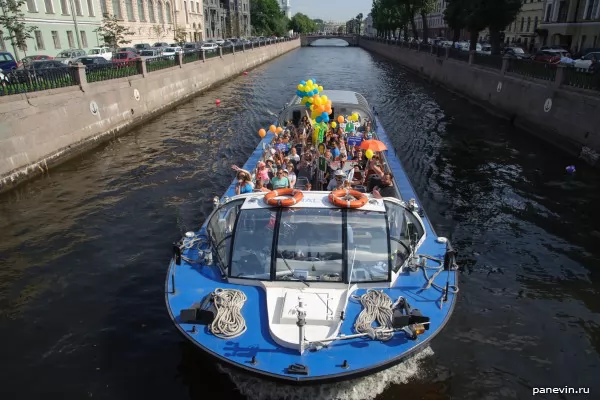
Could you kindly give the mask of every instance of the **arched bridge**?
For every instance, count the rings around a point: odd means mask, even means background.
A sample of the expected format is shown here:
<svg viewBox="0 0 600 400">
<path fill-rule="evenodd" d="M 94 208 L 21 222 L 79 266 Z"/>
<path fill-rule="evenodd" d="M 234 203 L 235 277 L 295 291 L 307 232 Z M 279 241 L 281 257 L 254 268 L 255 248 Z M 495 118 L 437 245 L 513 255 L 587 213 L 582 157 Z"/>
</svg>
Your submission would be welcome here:
<svg viewBox="0 0 600 400">
<path fill-rule="evenodd" d="M 340 39 L 345 41 L 351 46 L 359 46 L 359 36 L 350 34 L 344 34 L 340 35 L 301 35 L 301 47 L 311 46 L 314 41 L 321 39 Z"/>
</svg>

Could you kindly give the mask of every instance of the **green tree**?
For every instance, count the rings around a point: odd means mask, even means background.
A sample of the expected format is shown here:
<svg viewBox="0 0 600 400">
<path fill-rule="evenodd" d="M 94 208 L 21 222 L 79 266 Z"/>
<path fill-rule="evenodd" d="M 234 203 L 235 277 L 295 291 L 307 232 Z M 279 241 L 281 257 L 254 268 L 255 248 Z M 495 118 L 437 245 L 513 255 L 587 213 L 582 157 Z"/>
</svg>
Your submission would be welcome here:
<svg viewBox="0 0 600 400">
<path fill-rule="evenodd" d="M 342 34 L 344 34 L 345 28 L 345 26 L 339 26 L 337 30 L 337 33 L 341 35 Z"/>
<path fill-rule="evenodd" d="M 484 9 L 485 14 L 484 18 L 488 23 L 490 34 L 490 43 L 492 47 L 492 54 L 500 54 L 500 34 L 508 25 L 512 23 L 521 9 L 522 4 L 521 0 L 484 0 L 488 4 Z"/>
<path fill-rule="evenodd" d="M 372 5 L 371 16 L 373 20 L 374 29 L 377 29 L 377 35 L 386 38 L 390 38 L 394 32 L 401 28 L 404 28 L 405 39 L 407 36 L 407 29 L 405 29 L 408 19 L 404 5 L 397 0 L 374 0 Z"/>
<path fill-rule="evenodd" d="M 267 36 L 275 34 L 282 37 L 287 32 L 288 26 L 288 20 L 280 9 L 277 0 L 250 0 L 250 16 L 252 24 L 253 32 L 258 35 L 263 35 Z"/>
<path fill-rule="evenodd" d="M 105 15 L 102 24 L 99 29 L 98 32 L 102 37 L 106 45 L 114 48 L 121 47 L 132 42 L 128 40 L 127 37 L 133 35 L 134 32 L 120 24 L 120 22 L 115 15 Z"/>
<path fill-rule="evenodd" d="M 289 29 L 299 33 L 306 33 L 313 32 L 317 31 L 317 24 L 307 16 L 301 13 L 296 13 L 291 19 L 289 25 Z"/>
<path fill-rule="evenodd" d="M 453 31 L 453 43 L 454 43 L 460 40 L 460 33 L 462 29 L 466 28 L 466 21 L 465 0 L 450 0 L 444 12 L 444 18 L 448 24 L 448 25 Z"/>
<path fill-rule="evenodd" d="M 357 33 L 360 35 L 361 34 L 361 30 L 363 18 L 363 14 L 361 13 L 360 13 L 355 17 L 357 29 Z"/>
<path fill-rule="evenodd" d="M 174 31 L 174 39 L 177 43 L 181 44 L 185 43 L 185 42 L 187 38 L 187 33 L 185 28 L 183 27 L 177 27 Z"/>
<path fill-rule="evenodd" d="M 8 36 L 3 39 L 10 41 L 13 48 L 15 58 L 18 62 L 20 59 L 17 49 L 23 49 L 25 52 L 27 39 L 33 38 L 32 32 L 36 30 L 37 26 L 26 25 L 24 21 L 24 15 L 22 9 L 27 0 L 0 0 L 0 8 L 2 12 L 0 16 L 0 28 L 4 28 L 8 32 Z"/>
</svg>

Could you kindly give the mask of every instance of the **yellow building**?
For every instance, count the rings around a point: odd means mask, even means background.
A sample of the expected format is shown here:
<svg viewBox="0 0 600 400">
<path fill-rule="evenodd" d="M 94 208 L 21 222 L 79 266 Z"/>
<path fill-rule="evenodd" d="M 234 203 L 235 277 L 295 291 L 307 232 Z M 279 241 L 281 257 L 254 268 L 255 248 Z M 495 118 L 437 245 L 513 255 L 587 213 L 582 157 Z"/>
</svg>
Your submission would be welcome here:
<svg viewBox="0 0 600 400">
<path fill-rule="evenodd" d="M 541 45 L 537 32 L 539 25 L 542 21 L 543 17 L 544 3 L 542 0 L 524 0 L 521 10 L 513 22 L 505 30 L 505 42 L 508 44 L 517 44 L 524 48 L 526 51 L 530 51 L 534 48 L 539 48 Z"/>
<path fill-rule="evenodd" d="M 542 43 L 545 45 L 559 45 L 576 52 L 584 50 L 588 48 L 595 48 L 600 47 L 600 0 L 545 0 L 544 5 L 544 18 L 540 28 L 540 35 L 543 39 Z"/>
</svg>

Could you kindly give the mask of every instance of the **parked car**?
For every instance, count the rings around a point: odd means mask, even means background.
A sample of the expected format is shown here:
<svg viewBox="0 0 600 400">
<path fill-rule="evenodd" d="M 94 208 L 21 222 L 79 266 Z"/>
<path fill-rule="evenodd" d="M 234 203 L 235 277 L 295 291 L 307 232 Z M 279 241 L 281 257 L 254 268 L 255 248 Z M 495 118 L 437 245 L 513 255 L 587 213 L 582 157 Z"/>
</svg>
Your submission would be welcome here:
<svg viewBox="0 0 600 400">
<path fill-rule="evenodd" d="M 233 47 L 234 44 L 231 42 L 226 40 L 226 41 L 223 42 L 220 46 L 220 47 L 225 48 L 229 48 Z"/>
<path fill-rule="evenodd" d="M 24 70 L 29 76 L 30 78 L 53 79 L 59 79 L 72 76 L 71 69 L 67 65 L 62 62 L 55 60 L 45 60 L 41 61 L 35 61 L 27 65 L 27 66 Z M 21 79 L 19 79 L 19 80 L 21 84 Z"/>
<path fill-rule="evenodd" d="M 110 61 L 109 61 L 102 57 L 96 56 L 84 56 L 86 57 L 81 57 L 76 59 L 72 62 L 73 64 L 80 63 L 81 63 L 86 66 L 91 65 L 103 65 L 110 64 Z"/>
<path fill-rule="evenodd" d="M 112 63 L 115 64 L 121 65 L 129 63 L 133 63 L 139 59 L 138 54 L 132 51 L 125 51 L 123 52 L 119 52 L 114 55 L 112 59 Z"/>
<path fill-rule="evenodd" d="M 30 63 L 34 61 L 50 60 L 54 59 L 53 57 L 45 55 L 35 55 L 33 56 L 28 56 L 21 59 L 17 64 L 17 68 L 23 68 L 24 65 Z"/>
<path fill-rule="evenodd" d="M 142 50 L 140 54 L 140 58 L 143 60 L 151 59 L 159 57 L 161 54 L 158 50 L 154 49 L 145 49 L 147 50 Z"/>
<path fill-rule="evenodd" d="M 600 52 L 600 48 L 586 48 L 574 54 L 573 53 L 573 58 L 576 59 L 580 59 L 586 56 L 587 54 L 592 53 L 598 53 Z"/>
<path fill-rule="evenodd" d="M 153 48 L 164 48 L 169 47 L 169 44 L 165 42 L 157 42 L 152 45 Z"/>
<path fill-rule="evenodd" d="M 215 43 L 219 45 L 221 45 L 226 41 L 223 39 L 215 39 Z"/>
<path fill-rule="evenodd" d="M 491 55 L 491 51 L 492 49 L 491 45 L 482 45 L 481 50 L 482 51 L 478 51 L 479 54 L 490 55 Z"/>
<path fill-rule="evenodd" d="M 138 55 L 144 50 L 148 50 L 152 48 L 153 47 L 149 45 L 151 44 L 145 43 L 141 43 L 139 44 L 135 44 L 134 47 L 135 48 Z"/>
<path fill-rule="evenodd" d="M 114 58 L 114 54 L 122 52 L 132 52 L 137 54 L 137 49 L 134 47 L 123 47 L 116 49 L 116 50 L 113 55 Z"/>
<path fill-rule="evenodd" d="M 522 48 L 518 47 L 507 47 L 503 49 L 502 54 L 514 59 L 530 59 L 531 55 L 527 54 Z"/>
<path fill-rule="evenodd" d="M 109 61 L 112 59 L 112 50 L 107 47 L 95 47 L 91 49 L 87 55 L 90 57 L 101 57 Z"/>
<path fill-rule="evenodd" d="M 70 50 L 66 50 L 59 53 L 55 58 L 55 60 L 57 60 L 65 64 L 69 64 L 74 60 L 80 57 L 86 56 L 87 55 L 84 49 L 72 49 Z"/>
<path fill-rule="evenodd" d="M 587 72 L 592 62 L 592 57 L 595 57 L 599 62 L 600 60 L 600 51 L 598 52 L 592 52 L 587 54 L 583 57 L 579 59 L 574 61 L 574 67 L 578 70 Z"/>
<path fill-rule="evenodd" d="M 546 50 L 542 50 L 537 52 L 533 55 L 532 60 L 540 62 L 551 63 L 555 63 L 559 62 L 562 56 L 566 55 L 567 52 L 563 49 L 564 50 L 552 49 L 548 49 Z"/>
<path fill-rule="evenodd" d="M 0 71 L 6 72 L 11 71 L 17 68 L 17 63 L 11 53 L 5 52 L 0 52 Z"/>
<path fill-rule="evenodd" d="M 201 46 L 201 44 L 197 43 L 186 43 L 183 47 L 183 49 L 184 53 L 188 53 L 193 52 L 200 50 Z"/>
<path fill-rule="evenodd" d="M 162 54 L 163 56 L 167 56 L 173 58 L 174 58 L 176 54 L 183 53 L 183 49 L 180 47 L 168 47 L 164 49 Z"/>
<path fill-rule="evenodd" d="M 201 50 L 203 50 L 207 52 L 210 52 L 217 51 L 219 47 L 219 45 L 215 43 L 211 43 L 207 42 L 201 46 Z"/>
</svg>

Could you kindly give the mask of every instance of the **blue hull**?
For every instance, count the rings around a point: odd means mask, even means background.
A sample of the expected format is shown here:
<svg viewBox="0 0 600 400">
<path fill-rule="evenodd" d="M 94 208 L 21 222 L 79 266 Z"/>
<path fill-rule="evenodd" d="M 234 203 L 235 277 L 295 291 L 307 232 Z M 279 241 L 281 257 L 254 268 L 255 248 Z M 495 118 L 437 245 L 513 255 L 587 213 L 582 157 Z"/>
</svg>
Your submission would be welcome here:
<svg viewBox="0 0 600 400">
<path fill-rule="evenodd" d="M 316 351 L 307 351 L 301 356 L 297 350 L 284 348 L 273 341 L 269 332 L 265 293 L 260 287 L 229 284 L 221 276 L 220 270 L 215 266 L 191 265 L 183 261 L 178 265 L 171 261 L 166 282 L 166 302 L 169 313 L 176 326 L 185 337 L 203 351 L 213 356 L 218 360 L 262 377 L 299 384 L 313 384 L 344 380 L 371 374 L 391 366 L 427 347 L 428 342 L 437 335 L 449 320 L 457 300 L 456 294 L 450 293 L 440 309 L 443 292 L 433 287 L 422 290 L 426 283 L 422 270 L 415 272 L 404 272 L 396 281 L 394 287 L 382 289 L 394 300 L 402 295 L 415 308 L 430 319 L 429 329 L 416 340 L 409 340 L 403 332 L 396 333 L 391 340 L 382 342 L 367 337 L 338 341 L 326 348 Z M 242 309 L 248 330 L 236 339 L 224 340 L 211 334 L 205 325 L 183 323 L 179 317 L 181 311 L 200 301 L 217 288 L 242 290 L 248 298 Z M 402 196 L 406 200 L 414 198 L 420 204 L 417 196 L 384 130 L 377 120 L 377 137 L 390 149 L 384 152 Z M 418 252 L 443 260 L 447 245 L 436 242 L 437 237 L 426 214 L 422 217 L 427 236 Z M 348 305 L 340 334 L 354 335 L 353 325 L 362 308 L 359 302 L 351 300 Z M 273 135 L 269 132 L 242 168 L 252 170 L 263 154 L 263 145 L 271 142 Z M 439 274 L 434 281 L 438 286 L 457 286 L 457 271 L 449 270 Z M 289 374 L 288 367 L 293 364 L 301 364 L 308 367 L 308 375 Z M 234 181 L 223 196 L 234 197 Z M 192 249 L 183 255 L 193 259 L 197 256 Z M 365 293 L 365 289 L 360 289 L 352 294 L 359 296 Z M 198 233 L 205 234 L 206 222 Z"/>
</svg>

